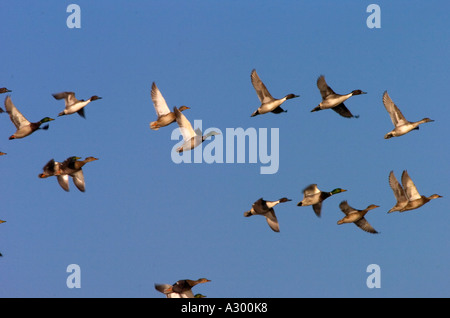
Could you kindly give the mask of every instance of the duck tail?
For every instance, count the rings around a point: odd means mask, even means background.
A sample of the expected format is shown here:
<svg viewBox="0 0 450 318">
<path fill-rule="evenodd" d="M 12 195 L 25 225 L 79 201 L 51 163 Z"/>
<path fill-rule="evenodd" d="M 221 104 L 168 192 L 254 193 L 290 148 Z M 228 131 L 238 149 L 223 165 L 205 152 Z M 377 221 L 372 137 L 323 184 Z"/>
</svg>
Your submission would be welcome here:
<svg viewBox="0 0 450 318">
<path fill-rule="evenodd" d="M 315 108 L 310 111 L 313 112 L 321 110 L 320 106 L 316 106 Z"/>
<path fill-rule="evenodd" d="M 252 215 L 251 211 L 247 211 L 245 212 L 244 213 L 244 217 L 248 217 L 252 216 Z"/>
<path fill-rule="evenodd" d="M 158 130 L 160 128 L 156 121 L 150 123 L 150 128 L 153 130 Z"/>
</svg>

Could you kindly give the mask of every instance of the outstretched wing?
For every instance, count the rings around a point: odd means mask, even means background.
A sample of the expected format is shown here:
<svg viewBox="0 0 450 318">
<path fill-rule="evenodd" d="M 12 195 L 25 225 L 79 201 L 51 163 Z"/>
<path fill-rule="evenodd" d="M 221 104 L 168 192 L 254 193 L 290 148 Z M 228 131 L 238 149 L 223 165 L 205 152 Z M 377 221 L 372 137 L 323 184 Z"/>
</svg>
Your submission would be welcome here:
<svg viewBox="0 0 450 318">
<path fill-rule="evenodd" d="M 253 209 L 256 214 L 264 214 L 268 212 L 268 208 L 266 202 L 266 201 L 261 198 L 257 200 L 252 206 Z"/>
<path fill-rule="evenodd" d="M 303 190 L 304 197 L 311 196 L 320 193 L 320 191 L 317 186 L 317 184 L 312 184 L 308 186 Z"/>
<path fill-rule="evenodd" d="M 53 97 L 58 100 L 63 99 L 65 99 L 65 108 L 67 108 L 76 103 L 80 101 L 75 97 L 75 93 L 73 92 L 62 92 L 60 93 L 52 94 Z"/>
<path fill-rule="evenodd" d="M 71 176 L 75 185 L 81 192 L 85 192 L 85 186 L 84 175 L 82 170 L 80 170 L 72 174 L 71 175 Z"/>
<path fill-rule="evenodd" d="M 264 84 L 259 77 L 255 69 L 253 69 L 251 73 L 251 81 L 259 99 L 260 99 L 261 103 L 266 103 L 274 100 L 274 99 L 269 92 Z"/>
<path fill-rule="evenodd" d="M 167 114 L 171 112 L 165 100 L 160 91 L 156 85 L 155 82 L 152 82 L 151 96 L 157 116 L 159 117 Z"/>
<path fill-rule="evenodd" d="M 324 99 L 329 95 L 335 94 L 335 93 L 327 84 L 323 75 L 322 75 L 318 78 L 317 83 L 317 87 L 318 87 L 322 97 Z"/>
<path fill-rule="evenodd" d="M 64 190 L 68 192 L 69 190 L 69 176 L 66 174 L 62 175 L 59 175 L 57 176 L 57 180 L 59 184 Z"/>
<path fill-rule="evenodd" d="M 406 195 L 410 201 L 411 201 L 422 198 L 418 191 L 414 183 L 410 177 L 409 176 L 406 170 L 404 170 L 401 178 L 404 190 L 405 190 Z"/>
<path fill-rule="evenodd" d="M 391 99 L 386 90 L 383 95 L 383 103 L 387 111 L 388 112 L 392 122 L 395 127 L 402 125 L 409 123 L 408 122 L 403 115 L 399 109 Z"/>
<path fill-rule="evenodd" d="M 180 129 L 183 136 L 184 141 L 189 141 L 191 138 L 196 136 L 197 134 L 193 129 L 191 124 L 187 118 L 182 114 L 183 113 L 176 108 L 178 107 L 174 107 L 174 112 L 176 117 L 177 125 L 178 123 Z"/>
<path fill-rule="evenodd" d="M 347 201 L 342 201 L 339 206 L 342 212 L 346 215 L 350 214 L 351 213 L 357 211 L 349 205 Z"/>
<path fill-rule="evenodd" d="M 30 123 L 15 106 L 12 101 L 10 96 L 6 96 L 4 104 L 5 104 L 6 111 L 9 115 L 11 120 L 17 129 L 20 129 L 30 124 Z"/>
<path fill-rule="evenodd" d="M 268 224 L 273 231 L 278 232 L 280 231 L 279 226 L 279 224 L 273 208 L 271 208 L 267 214 L 265 215 Z"/>
<path fill-rule="evenodd" d="M 375 234 L 378 233 L 369 223 L 364 217 L 359 220 L 353 223 L 357 226 L 363 230 L 367 232 Z"/>
<path fill-rule="evenodd" d="M 395 176 L 392 170 L 389 175 L 389 184 L 392 190 L 397 201 L 397 205 L 399 203 L 405 203 L 409 200 L 408 199 L 405 192 L 403 188 L 398 181 Z"/>
<path fill-rule="evenodd" d="M 350 118 L 354 117 L 354 116 L 344 104 L 345 103 L 342 103 L 334 107 L 331 108 L 340 115 L 346 118 Z"/>
</svg>

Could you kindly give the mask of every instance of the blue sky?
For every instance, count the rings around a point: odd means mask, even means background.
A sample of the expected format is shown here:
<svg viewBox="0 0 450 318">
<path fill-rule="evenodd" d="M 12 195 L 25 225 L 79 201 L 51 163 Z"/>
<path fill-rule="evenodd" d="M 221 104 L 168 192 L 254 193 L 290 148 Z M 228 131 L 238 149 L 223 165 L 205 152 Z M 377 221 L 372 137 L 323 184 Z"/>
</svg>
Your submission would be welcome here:
<svg viewBox="0 0 450 318">
<path fill-rule="evenodd" d="M 173 283 L 179 279 L 207 277 L 212 282 L 195 287 L 194 291 L 213 297 L 450 297 L 450 293 L 448 212 L 449 172 L 448 123 L 447 83 L 450 29 L 447 14 L 450 8 L 448 2 L 281 1 L 75 1 L 81 8 L 81 29 L 69 29 L 66 24 L 68 1 L 3 1 L 0 16 L 2 32 L 0 86 L 12 89 L 11 99 L 27 118 L 35 122 L 46 116 L 55 118 L 64 106 L 50 95 L 61 91 L 75 91 L 78 98 L 104 97 L 86 106 L 86 119 L 73 115 L 56 118 L 48 131 L 39 131 L 22 140 L 7 140 L 15 130 L 5 113 L 0 115 L 0 150 L 8 154 L 0 158 L 2 208 L 0 214 L 0 248 L 0 297 L 165 297 L 154 289 L 154 283 Z M 170 152 L 178 141 L 170 139 L 176 124 L 152 132 L 148 124 L 157 117 L 150 98 L 151 83 L 155 81 L 170 107 L 184 105 L 192 108 L 183 112 L 190 121 L 201 120 L 203 129 L 219 128 L 225 145 L 227 128 L 279 129 L 279 168 L 276 174 L 260 174 L 261 163 L 173 163 Z M 37 176 L 49 159 L 62 160 L 73 155 L 101 159 L 85 165 L 86 193 L 80 193 L 71 182 L 71 192 L 65 193 L 53 178 L 41 180 Z M 396 202 L 387 180 L 392 169 L 398 178 L 406 168 L 422 195 L 440 194 L 444 196 L 415 211 L 386 214 Z M 361 89 L 369 94 L 353 97 L 345 104 L 359 119 L 344 119 L 331 110 L 310 113 L 321 99 L 315 80 L 323 73 L 329 85 L 339 94 Z M 260 104 L 249 78 L 254 67 L 274 98 L 294 93 L 302 96 L 285 102 L 286 113 L 249 117 Z M 409 121 L 429 117 L 435 120 L 404 136 L 387 140 L 382 137 L 394 127 L 381 101 L 385 89 Z M 373 203 L 381 206 L 365 216 L 380 235 L 367 234 L 352 224 L 336 225 L 343 215 L 338 206 L 343 199 L 360 210 Z M 315 182 L 324 192 L 339 187 L 349 190 L 326 200 L 323 205 L 322 218 L 317 218 L 310 207 L 297 207 L 304 187 Z M 293 200 L 275 207 L 281 231 L 274 234 L 261 216 L 242 217 L 259 197 L 273 201 L 285 196 Z M 366 7 L 373 2 L 381 7 L 381 29 L 368 29 Z M 81 269 L 81 288 L 68 289 L 66 267 L 77 263 Z M 371 263 L 381 266 L 381 288 L 367 288 L 367 268 Z"/>
</svg>

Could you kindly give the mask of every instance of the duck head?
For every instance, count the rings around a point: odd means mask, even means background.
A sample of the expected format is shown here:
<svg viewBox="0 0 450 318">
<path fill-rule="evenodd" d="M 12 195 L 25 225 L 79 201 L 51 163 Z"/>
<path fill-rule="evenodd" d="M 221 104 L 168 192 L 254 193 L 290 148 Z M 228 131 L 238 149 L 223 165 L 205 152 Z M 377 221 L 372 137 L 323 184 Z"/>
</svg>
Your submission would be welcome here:
<svg viewBox="0 0 450 318">
<path fill-rule="evenodd" d="M 290 94 L 289 94 L 284 97 L 288 100 L 289 99 L 300 97 L 300 95 Z"/>
<path fill-rule="evenodd" d="M 290 201 L 292 201 L 292 200 L 285 197 L 282 198 L 278 201 L 281 203 L 282 203 Z"/>
<path fill-rule="evenodd" d="M 99 159 L 91 156 L 87 157 L 86 157 L 84 161 L 87 162 L 91 162 L 96 160 L 100 160 Z"/>
<path fill-rule="evenodd" d="M 200 279 L 193 281 L 195 280 L 191 280 L 187 279 L 186 281 L 189 285 L 190 286 L 192 287 L 198 284 L 202 283 L 211 282 L 211 280 L 204 278 L 198 278 Z"/>
<path fill-rule="evenodd" d="M 89 99 L 92 101 L 94 101 L 100 99 L 101 99 L 103 98 L 96 95 L 93 96 Z"/>
<path fill-rule="evenodd" d="M 347 191 L 347 190 L 341 188 L 337 188 L 333 190 L 332 189 L 331 194 L 335 194 Z"/>
<path fill-rule="evenodd" d="M 369 205 L 366 209 L 368 211 L 372 210 L 376 208 L 380 207 L 380 206 L 373 204 Z"/>
<path fill-rule="evenodd" d="M 178 109 L 179 111 L 183 111 L 189 109 L 190 109 L 190 107 L 183 105 L 184 106 L 180 106 Z"/>
<path fill-rule="evenodd" d="M 363 90 L 353 90 L 352 93 L 352 95 L 357 95 L 366 94 L 368 93 L 361 91 Z"/>
<path fill-rule="evenodd" d="M 45 117 L 38 122 L 41 124 L 42 124 L 47 122 L 55 120 L 54 119 L 49 117 Z"/>
</svg>

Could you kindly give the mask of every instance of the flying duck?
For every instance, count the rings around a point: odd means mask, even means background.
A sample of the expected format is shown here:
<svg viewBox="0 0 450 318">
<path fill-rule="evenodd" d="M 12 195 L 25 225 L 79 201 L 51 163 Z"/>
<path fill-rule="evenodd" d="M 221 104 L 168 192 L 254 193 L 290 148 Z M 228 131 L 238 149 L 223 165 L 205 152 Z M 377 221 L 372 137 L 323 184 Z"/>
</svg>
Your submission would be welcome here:
<svg viewBox="0 0 450 318">
<path fill-rule="evenodd" d="M 326 192 L 318 190 L 317 184 L 312 184 L 308 186 L 303 190 L 303 199 L 296 206 L 308 206 L 312 205 L 314 211 L 318 218 L 321 216 L 322 202 L 329 197 L 335 194 L 347 191 L 347 190 L 339 188 L 334 189 L 330 192 Z"/>
<path fill-rule="evenodd" d="M 9 139 L 16 139 L 23 138 L 31 134 L 38 129 L 42 129 L 47 130 L 49 127 L 49 125 L 46 125 L 41 128 L 41 124 L 54 120 L 53 118 L 45 117 L 38 122 L 32 123 L 27 120 L 20 112 L 15 106 L 12 101 L 10 96 L 7 96 L 4 103 L 5 103 L 6 112 L 8 113 L 12 122 L 15 126 L 17 130 L 14 134 L 9 137 Z"/>
<path fill-rule="evenodd" d="M 78 161 L 78 159 L 82 159 L 80 157 L 72 156 L 63 161 L 59 166 L 60 173 L 56 175 L 59 184 L 65 191 L 69 191 L 69 176 L 72 177 L 73 181 L 75 185 L 81 192 L 85 192 L 85 183 L 84 176 L 82 168 L 86 163 L 98 160 L 98 158 L 92 157 L 88 157 L 83 160 Z"/>
<path fill-rule="evenodd" d="M 404 135 L 409 132 L 415 129 L 418 130 L 420 124 L 429 122 L 433 122 L 434 120 L 427 118 L 423 118 L 422 120 L 415 122 L 411 122 L 407 121 L 399 109 L 391 99 L 386 90 L 383 95 L 383 103 L 388 113 L 395 128 L 384 136 L 384 139 L 387 139 Z"/>
<path fill-rule="evenodd" d="M 191 124 L 187 118 L 181 112 L 177 107 L 174 107 L 174 113 L 176 117 L 176 121 L 179 126 L 182 135 L 184 140 L 183 146 L 178 147 L 176 151 L 180 153 L 184 151 L 192 150 L 210 137 L 210 136 L 219 135 L 220 133 L 213 131 L 210 132 L 204 136 L 202 136 L 202 132 L 198 129 L 194 131 Z"/>
<path fill-rule="evenodd" d="M 346 216 L 342 219 L 337 222 L 338 226 L 345 223 L 353 223 L 364 231 L 375 234 L 378 233 L 369 223 L 364 217 L 368 211 L 379 207 L 378 205 L 370 204 L 366 209 L 362 210 L 358 210 L 351 207 L 346 201 L 342 201 L 339 206 L 341 210 Z"/>
<path fill-rule="evenodd" d="M 313 112 L 321 110 L 330 108 L 337 112 L 340 115 L 347 118 L 357 117 L 359 116 L 353 116 L 352 114 L 344 104 L 344 101 L 355 95 L 365 94 L 367 93 L 360 90 L 354 90 L 350 93 L 345 95 L 336 94 L 326 83 L 324 75 L 321 75 L 317 81 L 317 87 L 319 88 L 322 98 L 322 102 L 318 106 L 310 111 Z"/>
<path fill-rule="evenodd" d="M 5 87 L 2 88 L 0 88 L 0 94 L 9 92 L 13 92 Z"/>
<path fill-rule="evenodd" d="M 157 130 L 162 127 L 167 126 L 172 123 L 176 121 L 176 117 L 174 112 L 171 112 L 165 100 L 160 91 L 154 82 L 152 82 L 151 96 L 157 116 L 157 120 L 150 123 L 150 128 L 153 130 Z M 189 107 L 183 105 L 178 108 L 179 111 L 183 111 L 189 109 Z"/>
<path fill-rule="evenodd" d="M 1 152 L 0 150 L 0 157 L 2 155 L 6 155 L 8 153 Z"/>
<path fill-rule="evenodd" d="M 391 170 L 389 177 L 389 184 L 393 191 L 395 197 L 397 201 L 395 205 L 387 212 L 389 213 L 397 211 L 402 212 L 411 210 L 416 209 L 422 206 L 430 201 L 430 200 L 443 197 L 437 194 L 434 194 L 428 197 L 420 195 L 414 183 L 405 169 L 402 174 L 401 179 L 403 187 L 399 183 L 394 174 Z"/>
<path fill-rule="evenodd" d="M 75 92 L 62 92 L 51 95 L 57 100 L 65 99 L 65 109 L 57 115 L 59 116 L 68 115 L 78 113 L 81 117 L 85 118 L 84 107 L 91 102 L 103 98 L 95 95 L 91 97 L 87 100 L 78 100 L 75 96 Z"/>
<path fill-rule="evenodd" d="M 195 286 L 202 283 L 210 282 L 211 281 L 205 278 L 201 278 L 197 280 L 192 280 L 186 279 L 177 281 L 174 285 L 166 284 L 155 284 L 155 289 L 160 292 L 165 294 L 167 298 L 202 298 L 203 295 L 199 294 L 194 295 L 191 289 Z"/>
<path fill-rule="evenodd" d="M 251 73 L 251 81 L 259 99 L 261 103 L 260 107 L 250 116 L 252 117 L 270 112 L 277 114 L 284 112 L 287 112 L 280 107 L 286 100 L 294 98 L 299 97 L 299 95 L 289 94 L 282 98 L 278 99 L 273 98 L 264 84 L 261 80 L 254 68 Z"/>
<path fill-rule="evenodd" d="M 280 203 L 291 201 L 291 200 L 284 197 L 276 201 L 266 201 L 261 198 L 255 202 L 252 206 L 251 210 L 244 212 L 244 217 L 249 217 L 253 215 L 261 215 L 265 217 L 268 224 L 271 229 L 276 232 L 280 232 L 279 225 L 277 218 L 274 211 L 273 207 Z"/>
</svg>

